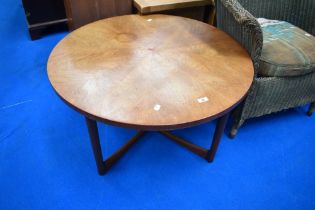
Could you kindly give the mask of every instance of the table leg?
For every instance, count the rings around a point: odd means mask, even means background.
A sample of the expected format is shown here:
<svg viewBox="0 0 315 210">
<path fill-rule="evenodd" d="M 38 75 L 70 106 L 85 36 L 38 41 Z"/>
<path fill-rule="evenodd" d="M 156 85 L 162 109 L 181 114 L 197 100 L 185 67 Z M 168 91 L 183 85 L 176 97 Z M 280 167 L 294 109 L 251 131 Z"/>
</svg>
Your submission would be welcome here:
<svg viewBox="0 0 315 210">
<path fill-rule="evenodd" d="M 91 143 L 98 171 L 99 174 L 101 175 L 105 174 L 105 165 L 103 161 L 103 157 L 101 148 L 99 136 L 98 129 L 96 121 L 90 119 L 86 117 L 86 122 L 88 129 Z"/>
<path fill-rule="evenodd" d="M 160 133 L 167 137 L 171 140 L 184 147 L 187 149 L 203 158 L 205 158 L 208 162 L 212 162 L 213 161 L 218 147 L 220 142 L 220 140 L 224 130 L 229 114 L 226 114 L 226 115 L 218 119 L 218 120 L 213 138 L 211 146 L 209 150 L 207 150 L 184 139 L 180 137 L 176 136 L 171 133 L 167 131 L 160 131 Z"/>
<path fill-rule="evenodd" d="M 94 120 L 90 119 L 86 117 L 86 122 L 88 129 L 91 143 L 98 171 L 99 175 L 104 175 L 116 161 L 120 159 L 131 146 L 145 133 L 142 131 L 140 131 L 132 138 L 122 147 L 116 152 L 114 154 L 104 161 L 100 142 L 97 124 L 98 123 Z"/>
<path fill-rule="evenodd" d="M 212 142 L 211 147 L 207 154 L 206 159 L 208 162 L 212 162 L 213 161 L 219 144 L 228 118 L 229 114 L 226 114 L 218 120 L 215 131 Z"/>
</svg>

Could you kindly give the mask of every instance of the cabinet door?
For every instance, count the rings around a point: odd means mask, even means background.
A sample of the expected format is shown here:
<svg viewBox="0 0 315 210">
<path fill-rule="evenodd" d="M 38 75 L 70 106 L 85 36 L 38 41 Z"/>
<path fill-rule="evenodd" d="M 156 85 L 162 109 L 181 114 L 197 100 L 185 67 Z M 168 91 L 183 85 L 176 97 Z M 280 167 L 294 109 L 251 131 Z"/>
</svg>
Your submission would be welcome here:
<svg viewBox="0 0 315 210">
<path fill-rule="evenodd" d="M 65 0 L 66 11 L 69 23 L 69 29 L 73 30 L 91 22 L 101 19 L 116 16 L 130 14 L 132 13 L 132 0 L 88 0 L 90 1 L 84 0 Z"/>
</svg>

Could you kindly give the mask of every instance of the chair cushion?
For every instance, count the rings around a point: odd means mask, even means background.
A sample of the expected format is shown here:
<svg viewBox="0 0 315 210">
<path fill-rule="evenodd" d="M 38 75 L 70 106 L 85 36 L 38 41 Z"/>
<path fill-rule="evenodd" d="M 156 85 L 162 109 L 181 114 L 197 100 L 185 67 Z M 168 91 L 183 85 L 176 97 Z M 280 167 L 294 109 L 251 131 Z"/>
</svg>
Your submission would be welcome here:
<svg viewBox="0 0 315 210">
<path fill-rule="evenodd" d="M 262 28 L 263 34 L 263 46 L 258 73 L 261 76 L 275 77 L 273 76 L 281 77 L 294 76 L 303 75 L 315 71 L 315 37 L 299 28 L 285 21 L 269 20 L 261 18 L 257 18 Z"/>
</svg>

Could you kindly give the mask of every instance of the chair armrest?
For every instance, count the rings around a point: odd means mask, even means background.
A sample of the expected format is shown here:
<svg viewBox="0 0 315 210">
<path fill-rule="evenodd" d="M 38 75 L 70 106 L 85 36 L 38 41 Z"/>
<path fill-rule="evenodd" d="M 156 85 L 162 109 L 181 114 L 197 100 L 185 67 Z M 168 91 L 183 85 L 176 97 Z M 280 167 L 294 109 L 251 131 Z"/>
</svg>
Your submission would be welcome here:
<svg viewBox="0 0 315 210">
<path fill-rule="evenodd" d="M 229 34 L 239 42 L 247 51 L 250 55 L 253 61 L 255 70 L 255 75 L 257 75 L 257 71 L 259 66 L 259 60 L 263 44 L 263 37 L 261 28 L 254 16 L 253 16 L 239 4 L 239 2 L 235 0 L 216 0 L 217 22 L 217 27 L 222 30 Z"/>
<path fill-rule="evenodd" d="M 306 31 L 314 35 L 315 33 L 315 0 L 238 0 L 241 5 L 254 16 L 257 18 L 265 18 L 270 19 L 281 20 L 286 21 L 301 28 Z"/>
</svg>

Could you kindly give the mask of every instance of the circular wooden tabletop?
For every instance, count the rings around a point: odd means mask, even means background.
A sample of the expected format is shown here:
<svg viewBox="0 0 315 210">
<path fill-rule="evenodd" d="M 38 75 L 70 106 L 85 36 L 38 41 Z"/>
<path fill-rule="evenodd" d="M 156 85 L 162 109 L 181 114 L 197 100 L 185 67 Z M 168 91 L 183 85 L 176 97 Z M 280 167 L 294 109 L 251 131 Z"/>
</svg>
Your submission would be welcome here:
<svg viewBox="0 0 315 210">
<path fill-rule="evenodd" d="M 190 19 L 175 16 L 159 15 L 142 16 L 136 15 L 127 15 L 101 20 L 85 26 L 71 33 L 58 43 L 51 54 L 48 63 L 48 75 L 51 83 L 58 95 L 71 106 L 83 114 L 93 119 L 120 126 L 146 130 L 168 130 L 196 125 L 216 118 L 223 115 L 232 109 L 245 96 L 251 85 L 254 72 L 252 62 L 248 54 L 238 43 L 225 33 L 207 24 Z"/>
</svg>

